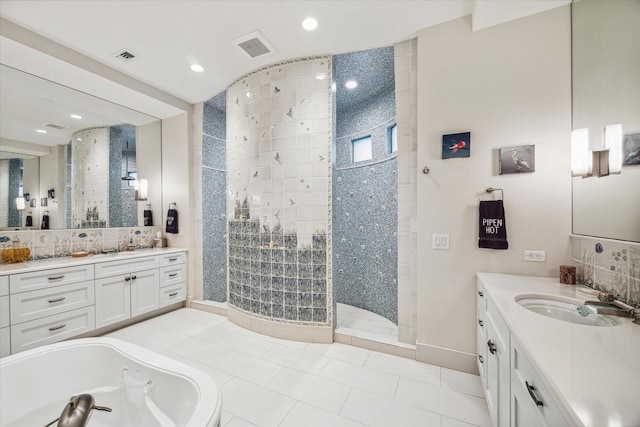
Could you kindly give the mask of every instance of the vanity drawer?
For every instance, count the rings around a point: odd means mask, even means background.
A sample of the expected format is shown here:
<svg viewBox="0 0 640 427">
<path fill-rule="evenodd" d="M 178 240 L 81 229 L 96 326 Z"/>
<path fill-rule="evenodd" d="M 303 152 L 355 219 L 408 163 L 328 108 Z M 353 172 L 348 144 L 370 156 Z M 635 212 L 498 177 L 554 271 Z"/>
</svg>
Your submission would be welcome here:
<svg viewBox="0 0 640 427">
<path fill-rule="evenodd" d="M 151 269 L 158 268 L 159 266 L 159 260 L 157 256 L 151 256 L 147 257 L 134 257 L 121 260 L 98 263 L 95 266 L 95 279 L 130 273 Z"/>
<path fill-rule="evenodd" d="M 160 287 L 178 284 L 186 281 L 186 265 L 182 264 L 182 265 L 163 267 L 160 270 Z"/>
<path fill-rule="evenodd" d="M 94 304 L 94 281 L 89 281 L 28 292 L 11 295 L 11 324 L 14 325 L 25 322 L 87 306 Z"/>
<path fill-rule="evenodd" d="M 179 252 L 177 253 L 172 253 L 160 255 L 160 265 L 161 267 L 180 264 L 186 264 L 186 252 Z"/>
<path fill-rule="evenodd" d="M 63 285 L 91 280 L 94 278 L 94 269 L 93 265 L 80 265 L 61 268 L 16 274 L 10 275 L 10 293 L 14 294 L 22 292 L 32 291 L 50 287 Z"/>
<path fill-rule="evenodd" d="M 8 327 L 10 323 L 10 299 L 8 295 L 0 296 L 0 328 Z"/>
<path fill-rule="evenodd" d="M 160 289 L 160 307 L 164 307 L 178 302 L 184 301 L 186 298 L 186 283 L 182 283 L 175 285 L 167 286 Z"/>
<path fill-rule="evenodd" d="M 0 328 L 0 358 L 7 356 L 11 354 L 10 339 L 10 327 Z"/>
<path fill-rule="evenodd" d="M 0 296 L 8 295 L 9 293 L 9 276 L 0 276 Z"/>
<path fill-rule="evenodd" d="M 91 331 L 95 328 L 95 318 L 94 307 L 91 306 L 75 310 L 11 326 L 11 352 L 14 354 L 25 350 L 60 341 L 66 339 Z"/>
</svg>

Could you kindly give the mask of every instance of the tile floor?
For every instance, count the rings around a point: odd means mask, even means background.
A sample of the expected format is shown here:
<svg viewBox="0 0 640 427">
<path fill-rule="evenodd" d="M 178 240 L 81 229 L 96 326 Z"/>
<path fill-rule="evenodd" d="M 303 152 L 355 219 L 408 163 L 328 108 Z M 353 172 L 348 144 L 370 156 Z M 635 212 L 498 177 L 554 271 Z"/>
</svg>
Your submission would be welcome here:
<svg viewBox="0 0 640 427">
<path fill-rule="evenodd" d="M 188 308 L 183 308 L 116 331 L 107 335 L 128 341 L 197 367 L 211 375 L 221 388 L 223 398 L 222 427 L 261 426 L 298 427 L 325 426 L 462 427 L 491 425 L 479 377 L 403 358 L 338 343 L 319 344 L 290 341 L 264 336 L 244 329 L 228 321 L 226 317 Z"/>
<path fill-rule="evenodd" d="M 398 327 L 391 321 L 379 315 L 369 311 L 346 304 L 337 303 L 337 322 L 335 332 L 347 335 L 355 336 L 372 340 L 394 344 L 398 343 Z"/>
</svg>

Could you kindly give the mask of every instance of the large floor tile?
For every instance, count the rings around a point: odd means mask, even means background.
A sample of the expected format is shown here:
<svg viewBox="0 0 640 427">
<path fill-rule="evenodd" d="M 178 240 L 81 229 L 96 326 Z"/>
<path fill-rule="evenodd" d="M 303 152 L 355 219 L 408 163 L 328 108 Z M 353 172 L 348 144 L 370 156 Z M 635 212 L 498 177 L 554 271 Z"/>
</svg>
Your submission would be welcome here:
<svg viewBox="0 0 640 427">
<path fill-rule="evenodd" d="M 459 420 L 472 424 L 484 427 L 489 427 L 491 424 L 488 411 L 485 400 L 475 396 L 404 378 L 400 378 L 396 394 L 396 400 Z"/>
<path fill-rule="evenodd" d="M 318 408 L 302 402 L 298 402 L 285 418 L 279 427 L 365 427 L 365 425 L 341 416 Z"/>
<path fill-rule="evenodd" d="M 441 368 L 437 366 L 432 365 L 413 360 L 378 352 L 372 352 L 364 366 L 400 376 L 435 385 L 440 385 Z"/>
<path fill-rule="evenodd" d="M 330 360 L 321 372 L 320 376 L 327 379 L 366 391 L 385 397 L 393 398 L 399 377 L 388 373 L 338 360 Z"/>
<path fill-rule="evenodd" d="M 293 399 L 276 392 L 240 379 L 234 378 L 222 387 L 223 401 L 223 405 L 226 411 L 244 420 L 261 427 L 273 427 L 278 426 L 293 407 L 297 400 Z"/>
<path fill-rule="evenodd" d="M 229 334 L 216 341 L 215 344 L 223 346 L 236 351 L 256 357 L 260 357 L 276 344 L 259 337 L 253 337 L 243 334 L 231 332 Z"/>
<path fill-rule="evenodd" d="M 347 386 L 325 379 L 288 368 L 283 368 L 267 386 L 268 388 L 298 400 L 331 412 L 338 413 L 345 401 L 351 389 Z"/>
<path fill-rule="evenodd" d="M 328 344 L 312 343 L 305 346 L 305 351 L 308 351 L 328 357 L 360 365 L 364 365 L 371 352 L 372 351 L 339 343 Z"/>
<path fill-rule="evenodd" d="M 235 377 L 263 386 L 269 383 L 284 368 L 277 364 L 238 352 L 229 350 L 231 352 L 212 365 L 212 367 L 223 372 Z"/>
<path fill-rule="evenodd" d="M 413 406 L 408 405 L 394 400 L 385 398 L 369 393 L 353 389 L 340 413 L 343 416 L 373 427 L 441 427 L 441 415 Z"/>
<path fill-rule="evenodd" d="M 485 397 L 481 381 L 480 376 L 444 368 L 441 369 L 441 387 L 469 394 L 483 398 Z"/>
<path fill-rule="evenodd" d="M 317 375 L 330 359 L 329 358 L 312 352 L 304 351 L 300 349 L 294 348 L 279 344 L 275 344 L 274 346 L 261 356 L 261 358 L 290 368 L 295 369 L 311 374 Z"/>
<path fill-rule="evenodd" d="M 232 352 L 230 349 L 194 339 L 195 338 L 185 337 L 183 340 L 168 348 L 169 351 L 183 357 L 204 365 L 209 365 L 221 359 Z"/>
<path fill-rule="evenodd" d="M 477 426 L 458 420 L 444 416 L 442 418 L 442 427 L 477 427 Z"/>
</svg>

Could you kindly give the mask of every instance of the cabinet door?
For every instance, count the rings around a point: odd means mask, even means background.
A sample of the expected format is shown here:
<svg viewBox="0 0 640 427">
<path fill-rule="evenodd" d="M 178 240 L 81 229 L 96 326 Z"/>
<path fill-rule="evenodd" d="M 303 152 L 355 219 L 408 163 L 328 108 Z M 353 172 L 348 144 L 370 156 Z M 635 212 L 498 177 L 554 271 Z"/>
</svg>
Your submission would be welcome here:
<svg viewBox="0 0 640 427">
<path fill-rule="evenodd" d="M 131 291 L 131 316 L 133 317 L 159 308 L 159 274 L 157 269 L 131 273 L 130 289 Z"/>
<path fill-rule="evenodd" d="M 95 280 L 95 292 L 96 328 L 100 328 L 127 319 L 131 318 L 130 290 L 131 284 L 130 275 L 121 275 Z"/>
<path fill-rule="evenodd" d="M 484 322 L 485 327 L 487 352 L 484 366 L 486 378 L 486 400 L 492 420 L 495 426 L 502 427 L 509 426 L 510 420 L 510 361 L 509 332 L 504 332 L 506 326 L 497 312 L 491 309 L 491 305 L 489 300 L 488 308 Z"/>
</svg>

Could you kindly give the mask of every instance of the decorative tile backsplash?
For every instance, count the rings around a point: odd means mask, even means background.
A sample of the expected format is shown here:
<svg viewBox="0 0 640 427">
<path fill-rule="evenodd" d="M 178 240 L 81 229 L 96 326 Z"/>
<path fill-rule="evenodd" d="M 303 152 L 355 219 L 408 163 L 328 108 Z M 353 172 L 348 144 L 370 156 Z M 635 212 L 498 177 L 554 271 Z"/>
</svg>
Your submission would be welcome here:
<svg viewBox="0 0 640 427">
<path fill-rule="evenodd" d="M 153 227 L 110 228 L 98 229 L 49 230 L 15 231 L 0 231 L 0 250 L 14 246 L 30 248 L 31 253 L 30 260 L 34 260 L 55 257 L 63 257 L 70 256 L 72 252 L 86 251 L 92 254 L 97 254 L 107 250 L 125 251 L 131 241 L 138 248 L 153 248 L 153 240 L 157 233 L 163 231 L 162 225 Z"/>
<path fill-rule="evenodd" d="M 595 238 L 573 235 L 571 239 L 572 245 L 572 264 L 576 266 L 578 282 L 585 285 L 604 292 L 612 292 L 618 299 L 636 307 L 640 307 L 640 243 L 635 243 Z"/>
</svg>

